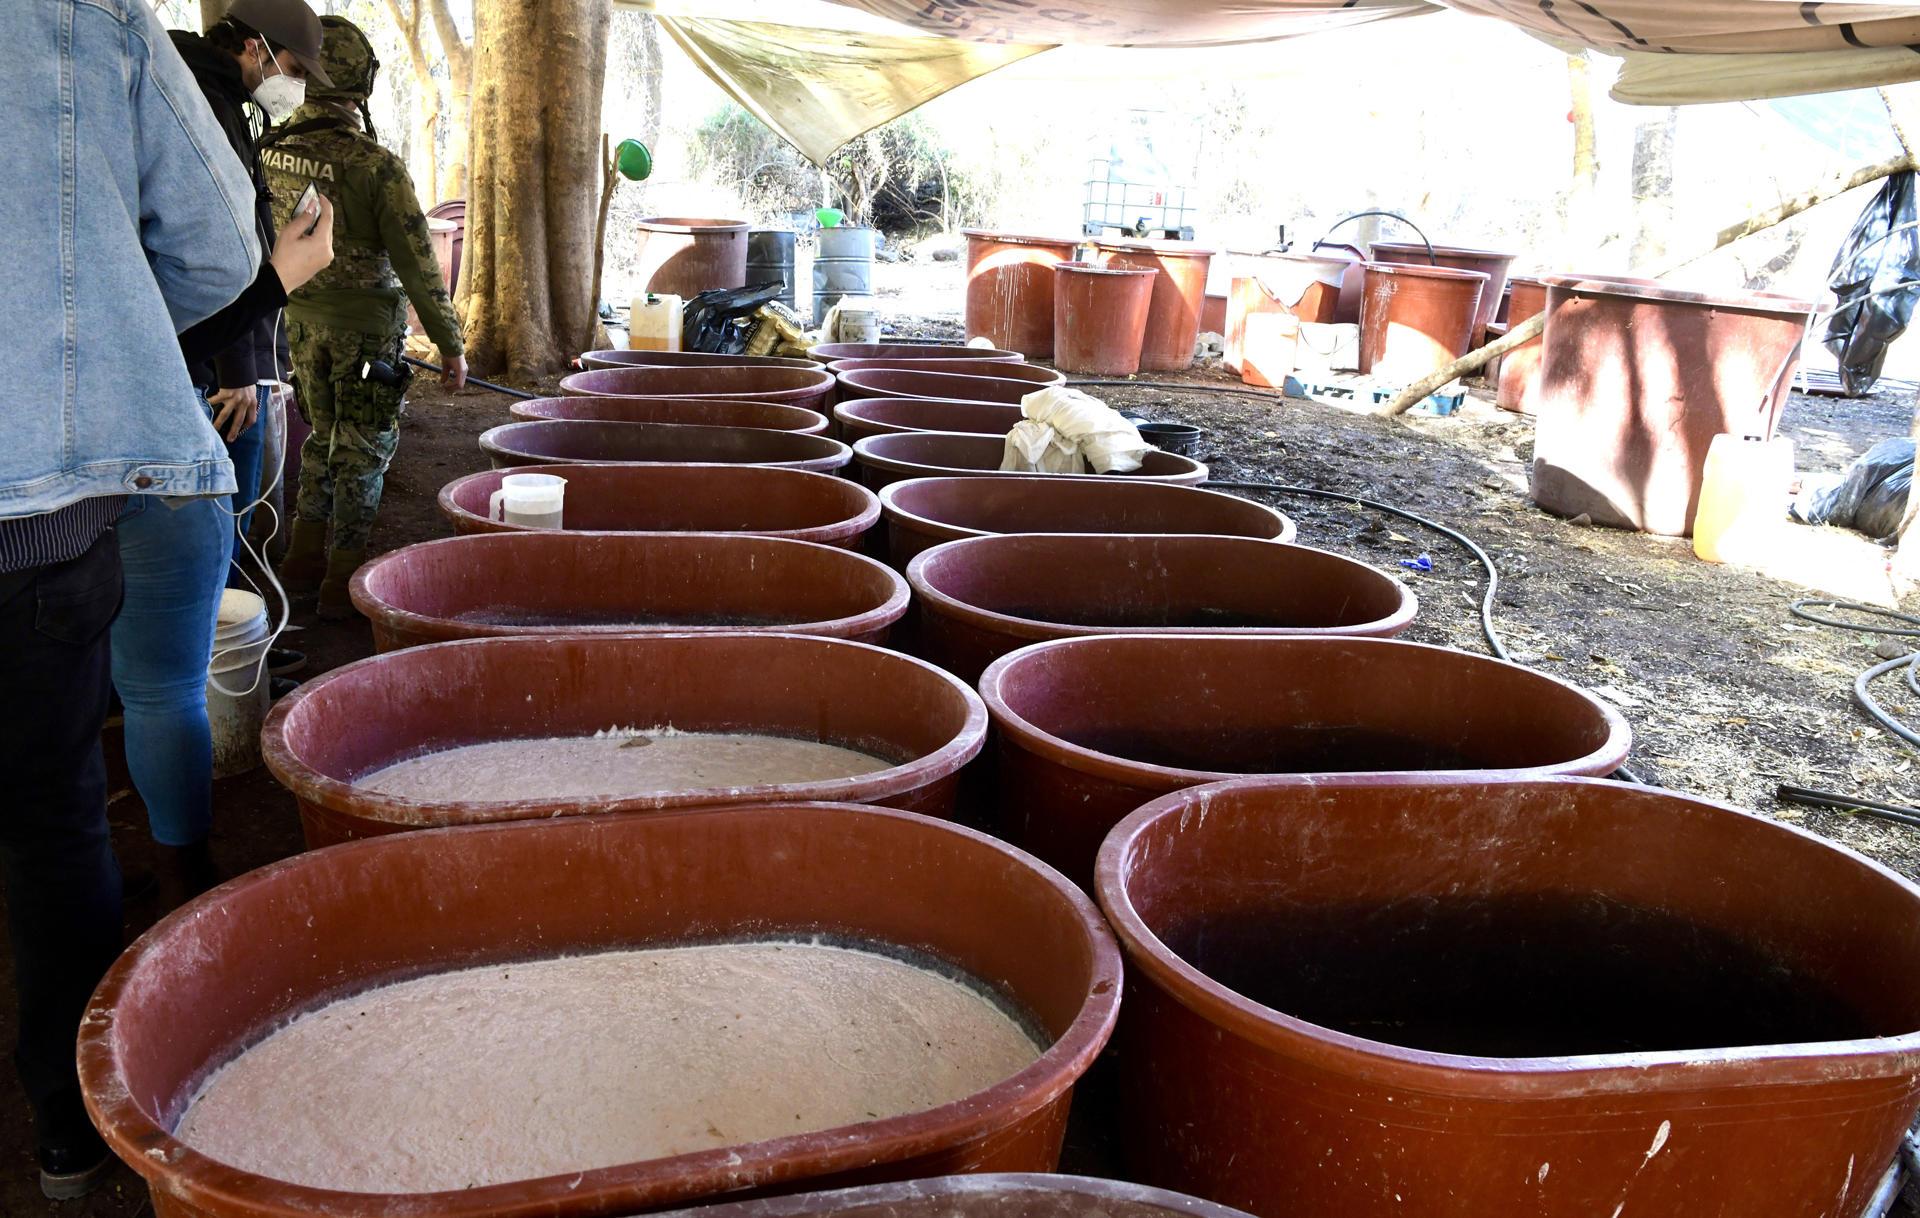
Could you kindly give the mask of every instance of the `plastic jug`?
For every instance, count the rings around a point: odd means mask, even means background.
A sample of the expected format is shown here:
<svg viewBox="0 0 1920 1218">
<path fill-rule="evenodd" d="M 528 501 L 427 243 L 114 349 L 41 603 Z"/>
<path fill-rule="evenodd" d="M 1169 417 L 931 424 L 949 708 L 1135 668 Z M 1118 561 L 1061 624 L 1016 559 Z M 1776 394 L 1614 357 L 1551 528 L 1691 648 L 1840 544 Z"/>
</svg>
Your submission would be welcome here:
<svg viewBox="0 0 1920 1218">
<path fill-rule="evenodd" d="M 878 311 L 875 302 L 871 297 L 859 296 L 845 296 L 839 303 L 836 341 L 841 343 L 874 344 L 881 341 L 881 331 Z"/>
<path fill-rule="evenodd" d="M 1693 528 L 1693 545 L 1696 555 L 1705 561 L 1751 565 L 1759 563 L 1777 546 L 1779 531 L 1784 529 L 1794 467 L 1792 442 L 1784 437 L 1771 440 L 1732 434 L 1715 435 L 1709 448 Z"/>
<path fill-rule="evenodd" d="M 632 300 L 629 319 L 629 349 L 677 351 L 681 349 L 683 302 L 678 295 L 647 293 Z"/>
<path fill-rule="evenodd" d="M 500 488 L 492 493 L 489 502 L 489 517 L 493 520 L 530 528 L 558 529 L 562 526 L 565 479 L 556 475 L 544 474 L 514 474 L 503 477 Z"/>
</svg>

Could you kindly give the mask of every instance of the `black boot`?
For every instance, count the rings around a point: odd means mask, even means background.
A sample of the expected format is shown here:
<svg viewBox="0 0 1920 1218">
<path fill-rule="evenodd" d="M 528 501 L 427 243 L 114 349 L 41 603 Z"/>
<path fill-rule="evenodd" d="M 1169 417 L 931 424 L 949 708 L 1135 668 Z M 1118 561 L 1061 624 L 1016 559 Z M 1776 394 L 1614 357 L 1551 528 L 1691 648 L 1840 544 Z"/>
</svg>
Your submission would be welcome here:
<svg viewBox="0 0 1920 1218">
<path fill-rule="evenodd" d="M 179 847 L 156 844 L 156 871 L 160 909 L 168 910 L 176 908 L 218 884 L 221 878 L 213 860 L 207 839 Z"/>
</svg>

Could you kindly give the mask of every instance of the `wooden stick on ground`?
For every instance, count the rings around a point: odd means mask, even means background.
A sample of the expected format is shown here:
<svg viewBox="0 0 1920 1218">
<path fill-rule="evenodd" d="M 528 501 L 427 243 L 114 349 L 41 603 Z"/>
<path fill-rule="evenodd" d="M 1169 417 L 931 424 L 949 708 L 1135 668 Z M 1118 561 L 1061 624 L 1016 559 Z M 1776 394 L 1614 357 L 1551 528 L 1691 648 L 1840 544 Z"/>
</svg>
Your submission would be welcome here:
<svg viewBox="0 0 1920 1218">
<path fill-rule="evenodd" d="M 1439 389 L 1457 378 L 1475 373 L 1491 361 L 1539 336 L 1544 330 L 1546 314 L 1542 312 L 1511 328 L 1506 335 L 1459 358 L 1408 386 L 1389 404 L 1384 413 L 1389 417 L 1396 417 L 1403 414 Z"/>
</svg>

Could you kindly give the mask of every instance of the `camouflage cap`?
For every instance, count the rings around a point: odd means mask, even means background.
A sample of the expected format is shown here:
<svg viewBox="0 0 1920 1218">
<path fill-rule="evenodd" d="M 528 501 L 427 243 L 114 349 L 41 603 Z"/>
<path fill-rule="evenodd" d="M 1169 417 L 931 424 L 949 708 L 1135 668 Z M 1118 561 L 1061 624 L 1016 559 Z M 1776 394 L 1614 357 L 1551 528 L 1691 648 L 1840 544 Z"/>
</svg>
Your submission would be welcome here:
<svg viewBox="0 0 1920 1218">
<path fill-rule="evenodd" d="M 328 14 L 319 19 L 323 34 L 321 60 L 331 83 L 324 86 L 310 80 L 306 93 L 309 99 L 359 101 L 369 97 L 380 65 L 369 38 L 357 25 L 343 17 Z"/>
</svg>

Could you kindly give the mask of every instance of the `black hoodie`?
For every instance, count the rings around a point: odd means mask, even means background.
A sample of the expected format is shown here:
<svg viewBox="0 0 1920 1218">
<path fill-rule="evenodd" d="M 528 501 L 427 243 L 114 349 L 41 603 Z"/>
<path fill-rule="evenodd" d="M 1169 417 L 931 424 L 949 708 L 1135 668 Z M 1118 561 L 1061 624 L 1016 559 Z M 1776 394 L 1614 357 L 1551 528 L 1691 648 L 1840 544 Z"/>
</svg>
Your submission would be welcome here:
<svg viewBox="0 0 1920 1218">
<path fill-rule="evenodd" d="M 213 114 L 255 185 L 256 224 L 263 262 L 272 249 L 274 234 L 269 188 L 254 145 L 255 130 L 245 108 L 251 99 L 234 56 L 212 45 L 200 34 L 175 29 L 170 33 L 175 46 L 198 82 Z M 189 372 L 194 383 L 206 389 L 250 387 L 263 380 L 284 379 L 286 372 L 276 355 L 276 315 L 271 309 L 264 311 L 231 342 L 209 360 L 189 361 Z"/>
</svg>

